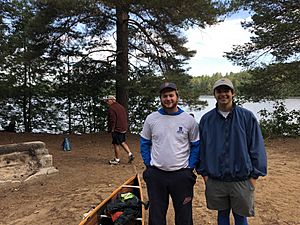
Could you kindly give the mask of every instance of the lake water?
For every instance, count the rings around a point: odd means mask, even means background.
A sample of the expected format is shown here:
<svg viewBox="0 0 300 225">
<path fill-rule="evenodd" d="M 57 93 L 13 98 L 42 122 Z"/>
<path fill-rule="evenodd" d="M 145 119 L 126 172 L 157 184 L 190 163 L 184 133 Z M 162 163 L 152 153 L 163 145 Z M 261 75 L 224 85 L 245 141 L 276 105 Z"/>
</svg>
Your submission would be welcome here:
<svg viewBox="0 0 300 225">
<path fill-rule="evenodd" d="M 268 102 L 254 103 L 246 103 L 241 106 L 245 108 L 246 108 L 254 113 L 254 114 L 259 121 L 260 117 L 258 113 L 261 110 L 265 109 L 271 112 L 274 111 L 273 106 L 275 102 L 273 101 L 266 101 Z M 190 110 L 189 107 L 183 107 L 184 110 L 189 113 L 194 113 L 196 121 L 199 122 L 201 117 L 207 112 L 214 108 L 216 103 L 214 96 L 201 96 L 200 98 L 201 100 L 205 100 L 208 102 L 208 106 L 203 109 L 204 110 L 194 111 Z M 300 98 L 291 98 L 283 100 L 283 101 L 288 111 L 294 110 L 300 110 Z"/>
</svg>

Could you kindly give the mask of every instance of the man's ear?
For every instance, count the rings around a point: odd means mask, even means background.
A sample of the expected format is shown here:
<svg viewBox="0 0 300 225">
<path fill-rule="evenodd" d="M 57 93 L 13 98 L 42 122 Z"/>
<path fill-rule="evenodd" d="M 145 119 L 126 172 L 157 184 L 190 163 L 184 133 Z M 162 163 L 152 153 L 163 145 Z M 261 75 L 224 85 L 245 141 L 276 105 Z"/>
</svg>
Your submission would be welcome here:
<svg viewBox="0 0 300 225">
<path fill-rule="evenodd" d="M 235 95 L 235 91 L 233 90 L 231 90 L 233 98 Z"/>
</svg>

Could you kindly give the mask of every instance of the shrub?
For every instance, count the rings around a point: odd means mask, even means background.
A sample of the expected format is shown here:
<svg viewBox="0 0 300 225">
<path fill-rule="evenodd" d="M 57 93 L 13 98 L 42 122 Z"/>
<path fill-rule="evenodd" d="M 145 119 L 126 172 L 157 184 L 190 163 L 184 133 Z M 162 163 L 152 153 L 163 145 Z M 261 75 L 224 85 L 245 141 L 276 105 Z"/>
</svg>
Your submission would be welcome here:
<svg viewBox="0 0 300 225">
<path fill-rule="evenodd" d="M 273 107 L 275 111 L 271 112 L 270 112 L 265 109 L 258 112 L 260 115 L 262 119 L 260 120 L 260 124 L 262 131 L 263 135 L 265 138 L 272 137 L 291 137 L 300 136 L 300 110 L 296 110 L 288 111 L 285 105 L 282 101 L 276 101 L 276 102 Z"/>
</svg>

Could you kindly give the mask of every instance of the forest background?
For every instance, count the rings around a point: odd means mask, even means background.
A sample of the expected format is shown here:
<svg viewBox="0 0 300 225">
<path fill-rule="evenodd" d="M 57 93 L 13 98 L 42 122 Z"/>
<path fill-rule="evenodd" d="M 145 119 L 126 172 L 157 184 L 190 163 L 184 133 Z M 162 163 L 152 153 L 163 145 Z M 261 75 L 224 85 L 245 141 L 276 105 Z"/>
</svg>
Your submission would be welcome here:
<svg viewBox="0 0 300 225">
<path fill-rule="evenodd" d="M 158 88 L 163 81 L 174 81 L 180 90 L 181 104 L 199 108 L 206 103 L 201 101 L 201 95 L 211 95 L 212 84 L 222 76 L 229 77 L 233 82 L 239 97 L 238 102 L 282 99 L 292 96 L 300 96 L 299 56 L 300 46 L 300 15 L 297 1 L 268 0 L 263 2 L 246 0 L 236 1 L 205 1 L 201 0 L 171 1 L 134 1 L 64 0 L 0 0 L 0 123 L 4 129 L 8 121 L 16 121 L 18 132 L 83 133 L 100 132 L 106 129 L 106 106 L 102 100 L 105 95 L 116 94 L 118 102 L 124 105 L 128 111 L 131 132 L 138 132 L 146 116 L 159 107 Z M 253 35 L 248 43 L 233 47 L 232 52 L 226 52 L 225 56 L 235 64 L 243 66 L 245 70 L 239 73 L 189 76 L 185 68 L 188 61 L 196 52 L 183 46 L 188 41 L 183 32 L 190 28 L 197 27 L 201 29 L 213 24 L 221 23 L 226 17 L 242 9 L 249 10 L 252 20 L 242 23 L 242 27 L 250 29 Z M 277 135 L 300 136 L 300 110 L 287 112 L 283 104 L 278 102 L 273 113 L 262 112 L 265 116 L 261 123 L 265 135 Z M 262 59 L 268 58 L 268 64 Z"/>
</svg>

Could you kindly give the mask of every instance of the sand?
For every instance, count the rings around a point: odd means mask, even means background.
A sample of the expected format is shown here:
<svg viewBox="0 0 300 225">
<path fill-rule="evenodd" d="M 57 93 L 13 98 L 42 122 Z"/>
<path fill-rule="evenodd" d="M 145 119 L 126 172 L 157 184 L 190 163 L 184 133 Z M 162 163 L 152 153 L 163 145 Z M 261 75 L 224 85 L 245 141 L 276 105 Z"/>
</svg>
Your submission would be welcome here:
<svg viewBox="0 0 300 225">
<path fill-rule="evenodd" d="M 116 166 L 107 164 L 113 156 L 110 134 L 69 135 L 72 150 L 68 152 L 63 151 L 61 145 L 65 135 L 33 134 L 19 134 L 0 132 L 0 145 L 30 141 L 42 141 L 46 143 L 46 147 L 53 158 L 53 165 L 60 172 L 24 182 L 0 184 L 0 225 L 51 225 L 74 225 L 79 223 L 85 213 L 104 199 L 117 187 L 130 177 L 137 172 L 141 175 L 145 167 L 139 154 L 139 137 L 135 135 L 128 135 L 128 144 L 136 157 L 133 164 L 128 164 L 126 154 L 122 151 L 121 164 Z M 300 138 L 288 138 L 267 140 L 266 144 L 268 159 L 268 176 L 258 179 L 256 187 L 256 216 L 249 219 L 249 225 L 296 225 L 300 224 Z M 216 212 L 206 209 L 204 194 L 204 186 L 202 178 L 198 176 L 195 188 L 195 196 L 193 202 L 194 225 L 216 224 Z M 168 213 L 168 225 L 174 225 L 172 206 Z M 146 187 L 143 182 L 145 199 L 147 200 Z M 0 175 L 4 177 L 5 173 Z"/>
</svg>

